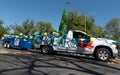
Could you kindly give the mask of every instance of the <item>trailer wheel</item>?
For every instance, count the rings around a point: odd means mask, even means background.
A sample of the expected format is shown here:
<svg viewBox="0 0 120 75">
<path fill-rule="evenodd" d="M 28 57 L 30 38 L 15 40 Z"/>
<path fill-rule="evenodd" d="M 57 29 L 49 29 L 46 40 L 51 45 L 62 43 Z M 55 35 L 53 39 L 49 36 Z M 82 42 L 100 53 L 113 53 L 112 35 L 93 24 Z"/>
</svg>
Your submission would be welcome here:
<svg viewBox="0 0 120 75">
<path fill-rule="evenodd" d="M 7 48 L 11 48 L 9 43 L 7 43 Z"/>
<path fill-rule="evenodd" d="M 7 41 L 4 45 L 5 48 L 7 48 Z"/>
<path fill-rule="evenodd" d="M 48 46 L 43 46 L 41 49 L 42 53 L 45 54 L 50 54 L 51 52 L 50 51 L 50 47 Z"/>
<path fill-rule="evenodd" d="M 100 48 L 96 51 L 95 56 L 96 58 L 101 61 L 107 61 L 111 58 L 111 54 L 109 50 L 105 48 Z"/>
</svg>

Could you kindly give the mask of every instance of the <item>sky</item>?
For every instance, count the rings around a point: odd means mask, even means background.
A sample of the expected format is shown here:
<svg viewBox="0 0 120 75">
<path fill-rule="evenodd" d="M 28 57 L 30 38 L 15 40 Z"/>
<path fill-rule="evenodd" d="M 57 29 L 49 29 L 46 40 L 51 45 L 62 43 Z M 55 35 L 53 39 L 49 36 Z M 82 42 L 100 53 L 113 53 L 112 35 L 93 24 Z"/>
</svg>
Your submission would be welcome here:
<svg viewBox="0 0 120 75">
<path fill-rule="evenodd" d="M 79 13 L 83 13 L 83 11 L 86 15 L 87 16 L 93 16 L 95 19 L 95 24 L 101 26 L 103 26 L 109 21 L 113 18 L 120 18 L 120 0 L 0 0 L 0 18 L 3 22 L 4 20 L 4 25 L 5 27 L 16 23 L 21 25 L 22 24 L 24 20 L 29 19 L 36 21 L 34 22 L 42 21 L 46 22 L 50 22 L 57 31 L 59 28 L 60 23 L 62 15 L 64 8 L 65 8 L 67 12 L 74 11 L 76 11 L 80 8 Z M 68 2 L 71 4 L 66 4 L 66 2 Z"/>
</svg>

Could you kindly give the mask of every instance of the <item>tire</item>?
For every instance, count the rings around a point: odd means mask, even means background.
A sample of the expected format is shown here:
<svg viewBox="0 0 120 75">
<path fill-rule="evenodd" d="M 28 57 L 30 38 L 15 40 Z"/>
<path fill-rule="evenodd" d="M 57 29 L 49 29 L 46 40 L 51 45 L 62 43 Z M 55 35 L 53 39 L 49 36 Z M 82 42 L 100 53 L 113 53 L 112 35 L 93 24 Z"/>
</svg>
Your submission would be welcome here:
<svg viewBox="0 0 120 75">
<path fill-rule="evenodd" d="M 5 48 L 7 48 L 7 41 L 4 45 Z"/>
<path fill-rule="evenodd" d="M 104 62 L 109 60 L 111 58 L 111 54 L 109 50 L 105 48 L 100 48 L 96 51 L 95 56 L 98 60 L 99 60 Z"/>
<path fill-rule="evenodd" d="M 50 47 L 48 46 L 44 46 L 41 48 L 41 52 L 44 54 L 50 54 L 51 52 L 50 51 Z"/>
<path fill-rule="evenodd" d="M 9 43 L 7 43 L 7 48 L 11 48 Z"/>
</svg>

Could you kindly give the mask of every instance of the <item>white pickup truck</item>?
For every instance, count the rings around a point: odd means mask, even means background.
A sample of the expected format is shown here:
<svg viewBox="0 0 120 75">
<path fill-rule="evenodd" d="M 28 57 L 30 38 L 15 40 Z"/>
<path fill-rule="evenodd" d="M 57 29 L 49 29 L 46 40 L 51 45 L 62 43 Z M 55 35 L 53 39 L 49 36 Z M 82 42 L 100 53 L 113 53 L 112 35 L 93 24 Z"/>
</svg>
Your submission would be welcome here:
<svg viewBox="0 0 120 75">
<path fill-rule="evenodd" d="M 48 40 L 44 40 L 41 42 L 42 43 L 38 43 L 34 44 L 35 49 L 36 48 L 39 48 L 40 49 L 42 53 L 47 54 L 51 53 L 49 54 L 51 54 L 55 52 L 66 52 L 79 54 L 92 55 L 96 58 L 100 60 L 101 61 L 107 61 L 111 58 L 113 58 L 117 56 L 118 56 L 118 52 L 116 42 L 112 40 L 110 40 L 103 38 L 95 38 L 88 35 L 84 32 L 83 31 L 75 30 L 69 30 L 67 35 L 66 36 L 54 37 L 50 38 L 52 37 L 48 37 L 47 36 Z M 43 42 L 43 41 L 44 41 L 44 45 Z"/>
</svg>

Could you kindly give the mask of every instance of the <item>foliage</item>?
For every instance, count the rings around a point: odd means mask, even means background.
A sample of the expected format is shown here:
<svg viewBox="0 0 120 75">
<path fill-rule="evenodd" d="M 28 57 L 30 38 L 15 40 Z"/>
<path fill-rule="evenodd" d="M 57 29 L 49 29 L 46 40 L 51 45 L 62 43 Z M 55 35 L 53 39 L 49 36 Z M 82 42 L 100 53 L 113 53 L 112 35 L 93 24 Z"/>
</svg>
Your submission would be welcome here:
<svg viewBox="0 0 120 75">
<path fill-rule="evenodd" d="M 108 30 L 109 36 L 110 37 L 116 40 L 120 40 L 120 34 L 119 36 L 120 32 L 120 19 L 118 18 L 112 18 L 106 25 L 106 29 L 110 29 Z"/>
<path fill-rule="evenodd" d="M 22 25 L 14 24 L 16 25 L 11 25 L 12 30 L 13 28 L 14 34 L 24 33 L 25 35 L 29 35 L 31 33 L 34 26 L 34 22 L 35 21 L 31 20 L 28 19 L 24 21 Z"/>
<path fill-rule="evenodd" d="M 5 34 L 7 34 L 7 29 L 2 26 L 0 26 L 0 38 Z"/>
<path fill-rule="evenodd" d="M 7 27 L 6 29 L 3 25 L 4 22 L 0 19 L 0 38 L 5 34 L 7 33 Z"/>
<path fill-rule="evenodd" d="M 89 17 L 86 17 L 86 32 L 87 34 L 93 35 L 94 37 L 93 32 L 94 32 L 94 28 L 96 28 L 97 26 L 95 26 L 95 24 L 94 24 L 94 18 L 90 16 Z M 83 27 L 84 30 L 85 26 Z M 84 25 L 85 25 L 85 24 Z"/>
<path fill-rule="evenodd" d="M 75 12 L 68 12 L 67 17 L 67 30 L 84 30 L 82 28 L 84 27 L 80 24 L 83 23 L 79 21 L 83 21 L 83 20 L 80 15 L 79 17 L 78 14 Z M 80 25 L 81 25 L 81 26 L 80 27 Z"/>
<path fill-rule="evenodd" d="M 0 26 L 2 26 L 4 22 L 0 19 Z"/>
<path fill-rule="evenodd" d="M 85 31 L 85 18 L 86 20 L 86 33 L 92 36 L 97 37 L 105 38 L 106 36 L 107 31 L 106 31 L 104 27 L 98 26 L 94 24 L 95 22 L 95 21 L 94 17 L 90 16 L 88 16 L 88 17 L 83 14 L 80 15 L 76 12 L 70 11 L 72 12 L 68 12 L 67 17 L 67 30 L 78 30 Z"/>
<path fill-rule="evenodd" d="M 110 29 L 106 31 L 109 33 L 106 35 L 110 35 L 108 37 L 117 41 L 118 43 L 118 47 L 117 47 L 120 51 L 120 34 L 119 36 L 120 32 L 120 19 L 118 18 L 112 18 L 106 25 L 106 29 Z"/>
<path fill-rule="evenodd" d="M 54 31 L 54 29 L 51 24 L 51 23 L 46 22 L 42 22 L 42 21 L 36 23 L 36 26 L 33 20 L 30 20 L 28 19 L 24 21 L 22 25 L 18 25 L 16 24 L 11 26 L 12 30 L 13 28 L 14 34 L 18 34 L 22 32 L 23 33 L 26 35 L 30 35 L 28 34 L 33 33 L 37 31 L 42 32 L 50 32 Z"/>
<path fill-rule="evenodd" d="M 28 19 L 24 21 L 22 25 L 22 29 L 24 34 L 27 35 L 29 35 L 32 31 L 32 30 L 34 27 L 34 22 L 35 21 L 31 20 Z"/>
<path fill-rule="evenodd" d="M 67 29 L 66 20 L 66 9 L 64 9 L 61 20 L 59 28 L 59 32 L 61 36 L 62 34 L 62 36 L 67 33 Z"/>
<path fill-rule="evenodd" d="M 94 25 L 94 18 L 92 17 L 86 17 L 84 14 L 80 15 L 76 12 L 71 11 L 71 13 L 70 11 L 67 15 L 67 29 L 70 30 L 78 30 L 85 31 L 85 18 L 86 20 L 86 29 L 88 34 L 92 34 L 92 30 Z"/>
<path fill-rule="evenodd" d="M 10 25 L 11 30 L 13 30 L 13 33 L 11 34 L 18 34 L 22 32 L 23 32 L 22 28 L 23 27 L 17 24 L 14 25 Z"/>
<path fill-rule="evenodd" d="M 101 38 L 106 38 L 107 36 L 106 35 L 106 31 L 103 27 L 99 26 L 95 26 L 94 29 L 94 37 Z"/>
<path fill-rule="evenodd" d="M 52 23 L 44 22 L 40 21 L 39 23 L 38 21 L 35 27 L 36 31 L 43 32 L 41 33 L 45 32 L 49 33 L 55 31 L 51 24 Z"/>
</svg>

